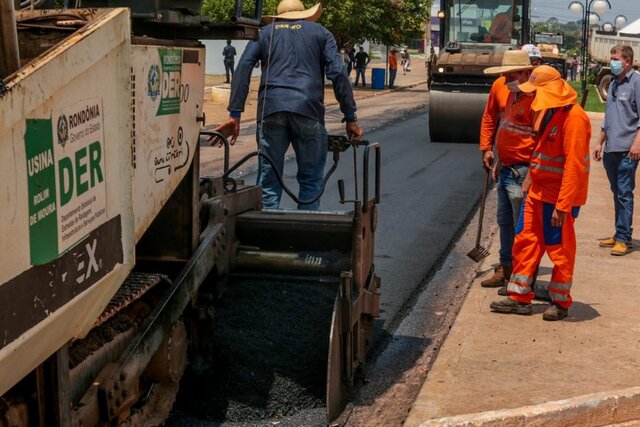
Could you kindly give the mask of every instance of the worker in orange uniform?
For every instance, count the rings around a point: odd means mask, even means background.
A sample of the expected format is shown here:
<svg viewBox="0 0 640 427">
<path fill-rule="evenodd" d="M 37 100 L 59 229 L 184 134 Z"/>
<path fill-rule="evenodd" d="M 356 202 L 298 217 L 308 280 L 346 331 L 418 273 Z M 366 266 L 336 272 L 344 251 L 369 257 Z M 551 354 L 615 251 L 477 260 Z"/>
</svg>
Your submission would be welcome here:
<svg viewBox="0 0 640 427">
<path fill-rule="evenodd" d="M 536 114 L 537 143 L 531 159 L 530 173 L 522 187 L 526 191 L 524 208 L 518 223 L 513 251 L 514 255 L 514 267 L 508 285 L 508 298 L 490 304 L 491 309 L 500 313 L 532 314 L 531 302 L 534 296 L 531 286 L 537 265 L 546 251 L 554 266 L 548 290 L 552 303 L 543 315 L 543 320 L 554 321 L 565 318 L 572 303 L 570 291 L 572 285 L 576 248 L 574 221 L 587 198 L 590 161 L 589 143 L 591 134 L 590 122 L 581 106 L 577 104 L 577 94 L 555 69 L 542 64 L 533 71 L 529 81 L 519 86 L 521 91 L 528 93 L 535 92 L 535 98 L 531 106 Z"/>
<path fill-rule="evenodd" d="M 505 12 L 499 13 L 495 16 L 492 22 L 488 33 L 484 40 L 485 42 L 504 43 L 510 43 L 512 34 L 514 8 L 511 6 Z"/>
<path fill-rule="evenodd" d="M 492 276 L 480 282 L 482 287 L 505 287 L 501 293 L 506 295 L 506 281 L 512 272 L 512 250 L 516 224 L 522 202 L 522 184 L 528 172 L 529 164 L 534 145 L 533 114 L 530 107 L 534 97 L 519 92 L 518 85 L 527 81 L 533 68 L 528 51 L 506 51 L 501 66 L 487 68 L 484 74 L 502 74 L 492 86 L 481 124 L 481 134 L 480 149 L 483 153 L 483 166 L 488 171 L 493 170 L 497 185 L 498 203 L 497 216 L 500 238 L 500 250 L 499 265 Z M 495 141 L 499 163 L 493 168 L 494 158 L 493 147 Z"/>
</svg>

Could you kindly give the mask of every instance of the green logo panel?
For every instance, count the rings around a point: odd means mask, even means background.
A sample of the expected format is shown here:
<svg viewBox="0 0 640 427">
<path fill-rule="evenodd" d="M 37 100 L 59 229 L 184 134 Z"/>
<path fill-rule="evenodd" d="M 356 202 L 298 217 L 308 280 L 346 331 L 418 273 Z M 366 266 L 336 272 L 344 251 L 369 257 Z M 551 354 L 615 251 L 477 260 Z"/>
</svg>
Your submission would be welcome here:
<svg viewBox="0 0 640 427">
<path fill-rule="evenodd" d="M 55 164 L 53 145 L 52 123 L 51 119 L 27 119 L 26 123 L 25 146 L 28 180 L 28 192 L 30 248 L 31 264 L 37 265 L 46 263 L 58 257 L 58 235 L 56 199 Z"/>
<path fill-rule="evenodd" d="M 163 115 L 178 114 L 180 111 L 181 89 L 182 53 L 181 49 L 160 49 L 159 52 L 161 63 L 162 74 L 161 83 L 161 98 L 159 107 L 156 115 Z"/>
</svg>

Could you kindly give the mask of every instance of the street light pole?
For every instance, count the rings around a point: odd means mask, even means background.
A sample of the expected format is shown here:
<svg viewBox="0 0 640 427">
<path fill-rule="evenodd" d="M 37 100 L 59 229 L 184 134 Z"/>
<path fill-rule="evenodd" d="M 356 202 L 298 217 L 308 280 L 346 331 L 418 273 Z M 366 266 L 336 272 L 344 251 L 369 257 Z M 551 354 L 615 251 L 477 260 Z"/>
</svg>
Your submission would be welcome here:
<svg viewBox="0 0 640 427">
<path fill-rule="evenodd" d="M 585 0 L 584 4 L 579 1 L 574 1 L 569 5 L 569 9 L 576 13 L 580 8 L 583 13 L 582 32 L 582 56 L 581 85 L 582 93 L 585 94 L 587 86 L 587 65 L 589 29 L 591 24 L 590 22 L 592 17 L 597 17 L 599 22 L 601 16 L 606 10 L 606 8 L 611 9 L 611 5 L 609 0 Z M 596 11 L 594 12 L 590 11 L 593 5 Z"/>
</svg>

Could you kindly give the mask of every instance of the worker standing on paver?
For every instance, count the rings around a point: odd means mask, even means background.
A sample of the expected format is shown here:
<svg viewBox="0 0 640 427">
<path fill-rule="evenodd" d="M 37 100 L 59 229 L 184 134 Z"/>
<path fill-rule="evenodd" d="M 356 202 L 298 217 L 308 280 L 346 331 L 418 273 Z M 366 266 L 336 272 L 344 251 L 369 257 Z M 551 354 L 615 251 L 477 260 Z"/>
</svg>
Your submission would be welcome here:
<svg viewBox="0 0 640 427">
<path fill-rule="evenodd" d="M 529 164 L 534 145 L 533 114 L 530 107 L 534 97 L 519 92 L 518 85 L 527 81 L 533 68 L 529 54 L 525 51 L 506 51 L 501 66 L 487 68 L 484 74 L 503 74 L 493 83 L 481 124 L 481 134 L 480 149 L 483 153 L 483 166 L 488 171 L 493 169 L 494 177 L 498 182 L 497 188 L 498 200 L 497 218 L 500 236 L 500 252 L 499 265 L 491 277 L 481 282 L 481 287 L 504 287 L 512 271 L 512 248 L 514 240 L 516 222 L 519 215 L 522 199 L 522 183 L 528 172 Z M 499 163 L 494 168 L 494 158 L 493 147 L 495 141 Z"/>
<path fill-rule="evenodd" d="M 602 159 L 614 198 L 615 218 L 615 233 L 613 237 L 600 240 L 600 247 L 611 247 L 611 255 L 622 256 L 627 253 L 632 240 L 632 224 L 634 205 L 635 176 L 640 158 L 640 103 L 640 75 L 633 70 L 634 52 L 630 46 L 617 45 L 611 49 L 611 68 L 614 78 L 609 86 L 604 120 L 602 124 L 599 141 L 594 150 L 593 157 L 597 162 Z"/>
<path fill-rule="evenodd" d="M 263 206 L 267 208 L 279 208 L 282 189 L 276 174 L 282 174 L 286 151 L 292 144 L 298 166 L 297 179 L 299 186 L 299 209 L 319 210 L 319 198 L 328 149 L 328 138 L 324 123 L 324 78 L 331 80 L 336 98 L 339 102 L 349 138 L 358 139 L 364 134 L 357 124 L 356 106 L 351 85 L 334 38 L 328 30 L 316 22 L 320 17 L 322 9 L 319 3 L 306 10 L 301 0 L 283 0 L 278 4 L 276 16 L 266 16 L 262 19 L 270 23 L 261 29 L 259 39 L 248 44 L 239 62 L 232 84 L 228 109 L 231 117 L 215 130 L 232 136 L 231 143 L 235 143 L 239 133 L 240 119 L 249 90 L 251 72 L 258 61 L 263 65 L 258 96 L 257 137 L 260 152 L 269 156 L 275 165 L 261 159 L 259 170 L 259 183 L 263 191 Z"/>
<path fill-rule="evenodd" d="M 570 292 L 572 285 L 576 248 L 574 221 L 587 198 L 590 162 L 589 147 L 591 132 L 590 122 L 585 112 L 577 103 L 577 94 L 555 69 L 545 65 L 537 67 L 532 73 L 529 80 L 518 87 L 525 93 L 536 93 L 531 108 L 537 114 L 535 128 L 538 135 L 531 161 L 530 173 L 524 183 L 525 203 L 517 227 L 514 248 L 514 266 L 508 286 L 509 298 L 491 303 L 490 308 L 498 313 L 532 314 L 531 302 L 534 297 L 532 286 L 535 271 L 542 257 L 546 251 L 554 265 L 548 290 L 552 303 L 542 316 L 544 320 L 554 321 L 565 318 L 572 303 Z"/>
</svg>

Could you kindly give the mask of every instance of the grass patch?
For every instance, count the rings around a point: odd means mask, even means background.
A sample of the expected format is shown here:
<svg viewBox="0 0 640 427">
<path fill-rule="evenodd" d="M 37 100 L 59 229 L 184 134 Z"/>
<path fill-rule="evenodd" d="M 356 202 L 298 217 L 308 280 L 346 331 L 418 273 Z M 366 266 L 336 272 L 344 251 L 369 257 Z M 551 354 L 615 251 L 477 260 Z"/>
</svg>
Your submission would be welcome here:
<svg viewBox="0 0 640 427">
<path fill-rule="evenodd" d="M 587 87 L 588 91 L 588 95 L 587 100 L 585 106 L 585 111 L 598 112 L 605 113 L 605 103 L 601 102 L 597 92 L 596 86 L 592 84 L 588 84 Z M 581 85 L 581 81 L 569 81 L 568 83 L 575 89 L 578 94 L 578 102 L 581 102 L 582 98 Z"/>
</svg>

